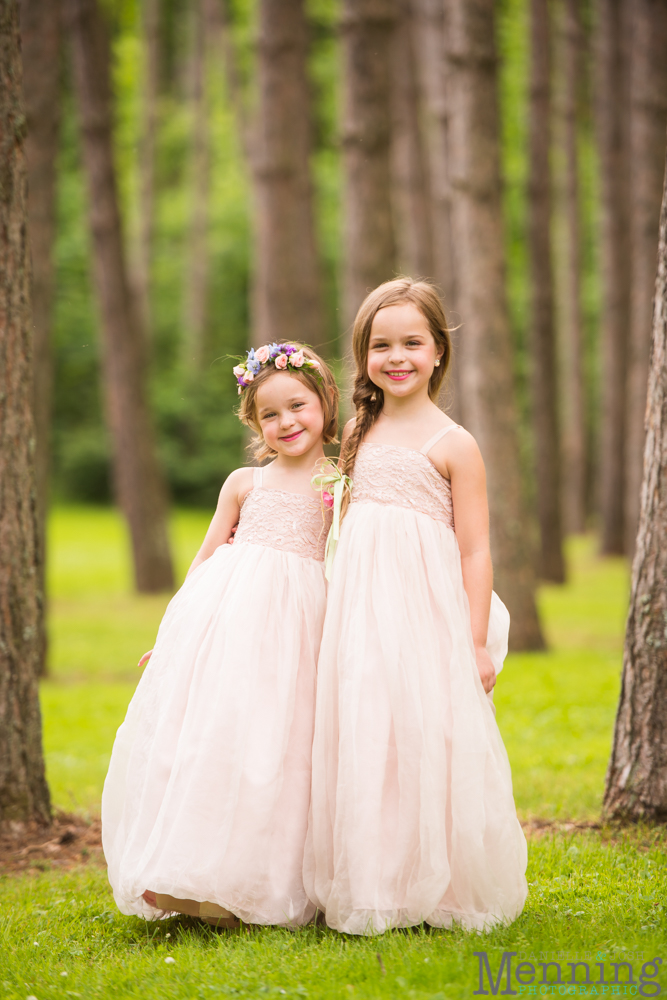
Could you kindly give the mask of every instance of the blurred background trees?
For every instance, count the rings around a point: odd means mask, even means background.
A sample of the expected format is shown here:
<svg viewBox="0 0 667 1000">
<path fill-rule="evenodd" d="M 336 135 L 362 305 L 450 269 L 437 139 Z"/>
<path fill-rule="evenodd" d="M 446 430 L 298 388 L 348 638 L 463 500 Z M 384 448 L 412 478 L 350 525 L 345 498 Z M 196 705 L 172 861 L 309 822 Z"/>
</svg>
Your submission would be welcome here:
<svg viewBox="0 0 667 1000">
<path fill-rule="evenodd" d="M 518 646 L 540 645 L 533 595 L 535 578 L 563 579 L 562 533 L 599 527 L 603 552 L 631 552 L 638 516 L 649 343 L 667 114 L 667 4 L 661 0 L 213 0 L 62 0 L 58 25 L 55 3 L 21 0 L 33 271 L 39 498 L 108 504 L 114 493 L 132 525 L 138 583 L 149 588 L 168 585 L 170 569 L 164 526 L 167 491 L 173 503 L 212 507 L 224 476 L 244 460 L 242 431 L 233 413 L 235 390 L 228 357 L 269 338 L 298 337 L 319 346 L 345 376 L 350 324 L 368 288 L 405 270 L 437 281 L 454 331 L 456 354 L 445 405 L 478 436 L 488 468 L 499 589 L 513 611 Z M 107 129 L 107 181 L 114 186 L 117 219 L 113 265 L 103 264 L 93 218 L 108 197 L 92 190 L 91 146 Z M 85 12 L 99 21 L 109 55 L 93 59 L 77 26 Z M 99 76 L 107 65 L 107 110 L 93 110 L 83 65 Z"/>
</svg>

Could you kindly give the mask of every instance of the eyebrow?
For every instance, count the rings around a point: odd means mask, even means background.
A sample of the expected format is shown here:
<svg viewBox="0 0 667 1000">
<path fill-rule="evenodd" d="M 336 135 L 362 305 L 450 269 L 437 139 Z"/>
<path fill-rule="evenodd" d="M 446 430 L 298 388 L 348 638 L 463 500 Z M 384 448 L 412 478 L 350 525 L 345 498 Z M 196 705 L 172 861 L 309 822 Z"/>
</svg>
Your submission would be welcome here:
<svg viewBox="0 0 667 1000">
<path fill-rule="evenodd" d="M 305 396 L 294 396 L 286 401 L 288 405 L 297 402 L 305 402 Z M 276 408 L 274 405 L 265 404 L 258 409 L 260 414 L 268 410 L 272 410 Z"/>
</svg>

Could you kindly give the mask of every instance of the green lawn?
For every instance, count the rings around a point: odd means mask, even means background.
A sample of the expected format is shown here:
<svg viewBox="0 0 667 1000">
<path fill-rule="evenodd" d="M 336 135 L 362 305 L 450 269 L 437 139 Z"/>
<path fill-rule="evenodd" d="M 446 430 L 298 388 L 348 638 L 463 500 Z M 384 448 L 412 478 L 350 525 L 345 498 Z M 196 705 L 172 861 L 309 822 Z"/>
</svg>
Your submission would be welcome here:
<svg viewBox="0 0 667 1000">
<path fill-rule="evenodd" d="M 0 998 L 128 997 L 185 1000 L 213 997 L 407 998 L 421 1000 L 469 997 L 478 989 L 479 952 L 486 952 L 495 977 L 503 950 L 537 966 L 536 987 L 512 985 L 521 993 L 559 995 L 553 965 L 543 986 L 538 962 L 560 961 L 564 984 L 571 982 L 568 962 L 589 961 L 591 986 L 560 985 L 560 995 L 613 996 L 616 988 L 598 984 L 601 961 L 608 981 L 613 982 L 612 961 L 632 964 L 636 983 L 617 990 L 633 996 L 642 965 L 655 956 L 667 958 L 667 840 L 662 829 L 574 830 L 563 824 L 529 841 L 529 899 L 523 915 L 512 925 L 484 935 L 419 929 L 360 940 L 313 927 L 294 932 L 248 928 L 219 934 L 184 917 L 150 925 L 117 913 L 103 872 L 91 865 L 65 873 L 56 868 L 0 877 Z M 512 763 L 518 811 L 524 817 L 584 820 L 598 816 L 618 691 L 628 579 L 623 561 L 597 559 L 594 538 L 573 540 L 567 548 L 571 581 L 565 588 L 544 587 L 539 598 L 551 646 L 547 653 L 510 656 L 496 690 L 498 719 Z M 50 525 L 51 677 L 41 686 L 49 780 L 56 805 L 96 813 L 114 734 L 136 683 L 138 657 L 151 646 L 167 597 L 139 598 L 132 594 L 126 537 L 115 514 L 109 510 L 56 509 Z M 174 517 L 173 540 L 181 577 L 200 542 L 208 519 L 199 513 L 181 512 Z M 649 984 L 641 995 L 657 995 Z"/>
<path fill-rule="evenodd" d="M 593 537 L 572 540 L 568 550 L 571 581 L 565 588 L 544 587 L 540 596 L 550 647 L 547 653 L 509 656 L 496 689 L 497 718 L 512 762 L 518 810 L 523 818 L 590 818 L 598 814 L 618 691 L 627 589 L 627 568 L 622 560 L 602 560 L 596 557 Z M 152 645 L 168 596 L 137 597 L 131 590 L 131 567 L 125 531 L 115 513 L 109 509 L 56 509 L 50 527 L 51 645 L 51 679 L 42 685 L 45 739 L 49 780 L 57 806 L 94 811 L 98 806 L 113 739 L 135 685 L 139 656 Z M 178 512 L 174 518 L 172 535 L 180 580 L 196 551 L 207 527 L 207 516 L 200 512 Z"/>
</svg>

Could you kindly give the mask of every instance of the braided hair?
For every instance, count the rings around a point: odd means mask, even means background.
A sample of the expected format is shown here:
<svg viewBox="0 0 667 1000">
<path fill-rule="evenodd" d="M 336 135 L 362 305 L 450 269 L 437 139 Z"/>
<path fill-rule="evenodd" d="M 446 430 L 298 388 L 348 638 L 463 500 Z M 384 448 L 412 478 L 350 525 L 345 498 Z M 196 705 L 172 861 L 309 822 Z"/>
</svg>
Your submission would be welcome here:
<svg viewBox="0 0 667 1000">
<path fill-rule="evenodd" d="M 351 477 L 359 447 L 381 413 L 384 405 L 384 392 L 369 379 L 367 362 L 372 324 L 377 312 L 386 307 L 409 303 L 415 306 L 425 318 L 437 347 L 444 349 L 440 366 L 435 367 L 429 382 L 429 397 L 435 401 L 450 364 L 452 351 L 451 338 L 443 307 L 436 288 L 427 281 L 416 281 L 408 277 L 401 277 L 378 286 L 366 297 L 357 314 L 353 329 L 352 345 L 356 369 L 353 385 L 353 402 L 356 408 L 356 420 L 354 429 L 345 444 L 340 461 L 342 471 Z"/>
</svg>

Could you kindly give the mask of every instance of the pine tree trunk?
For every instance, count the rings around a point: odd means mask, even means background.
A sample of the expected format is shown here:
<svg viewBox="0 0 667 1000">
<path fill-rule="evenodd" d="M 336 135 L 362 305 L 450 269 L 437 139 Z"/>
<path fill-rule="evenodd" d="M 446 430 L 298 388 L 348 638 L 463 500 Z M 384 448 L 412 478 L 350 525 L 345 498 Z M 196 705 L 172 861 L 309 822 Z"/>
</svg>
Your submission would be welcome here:
<svg viewBox="0 0 667 1000">
<path fill-rule="evenodd" d="M 660 240 L 658 256 L 658 275 L 655 287 L 653 330 L 646 415 L 646 434 L 639 529 L 633 566 L 629 616 L 627 624 L 621 693 L 616 721 L 613 747 L 606 780 L 604 811 L 609 818 L 667 821 L 667 591 L 665 584 L 667 577 L 667 379 L 667 175 L 666 171 L 660 223 Z"/>
<path fill-rule="evenodd" d="M 604 554 L 622 554 L 625 550 L 625 525 L 624 521 L 626 393 L 631 280 L 629 122 L 627 38 L 629 28 L 625 14 L 625 0 L 597 0 L 597 71 L 598 81 L 597 108 L 602 206 L 601 254 L 603 275 L 601 413 L 600 450 L 600 471 L 601 549 Z"/>
<path fill-rule="evenodd" d="M 398 268 L 400 272 L 425 278 L 433 278 L 432 222 L 430 204 L 430 189 L 421 124 L 421 103 L 417 77 L 415 23 L 412 0 L 398 0 L 399 15 L 394 40 L 393 65 L 393 139 L 392 146 L 394 201 L 396 227 Z"/>
<path fill-rule="evenodd" d="M 566 163 L 565 208 L 567 233 L 566 304 L 563 328 L 565 355 L 563 453 L 564 457 L 563 510 L 566 532 L 582 533 L 586 526 L 586 493 L 587 443 L 584 365 L 584 334 L 582 292 L 581 213 L 578 144 L 579 104 L 581 98 L 583 41 L 580 14 L 580 0 L 566 0 L 564 15 L 564 139 Z"/>
<path fill-rule="evenodd" d="M 44 768 L 37 680 L 40 665 L 43 622 L 43 596 L 39 585 L 42 578 L 34 457 L 35 435 L 32 407 L 32 343 L 30 305 L 30 259 L 28 243 L 27 172 L 24 144 L 26 126 L 21 99 L 22 74 L 18 0 L 0 0 L 0 276 L 0 498 L 0 828 L 27 821 L 50 822 L 50 803 Z"/>
<path fill-rule="evenodd" d="M 415 30 L 417 41 L 417 67 L 422 95 L 422 112 L 427 152 L 433 236 L 433 275 L 441 291 L 447 317 L 450 325 L 453 345 L 453 355 L 445 397 L 448 413 L 457 423 L 465 422 L 464 407 L 459 385 L 460 354 L 466 347 L 458 328 L 460 317 L 457 300 L 456 259 L 452 242 L 452 221 L 451 188 L 448 171 L 449 86 L 447 77 L 448 67 L 446 56 L 446 9 L 448 5 L 441 0 L 412 0 L 414 7 Z"/>
<path fill-rule="evenodd" d="M 254 341 L 256 345 L 273 341 L 298 340 L 324 350 L 326 336 L 318 249 L 316 241 L 310 161 L 312 137 L 311 103 L 307 73 L 308 33 L 303 0 L 259 0 L 258 69 L 259 113 L 252 158 L 255 197 L 256 267 L 254 291 Z"/>
<path fill-rule="evenodd" d="M 52 256 L 55 228 L 56 169 L 60 114 L 59 84 L 60 64 L 60 4 L 55 1 L 45 5 L 39 0 L 21 0 L 20 7 L 24 102 L 27 121 L 25 149 L 28 173 L 28 228 L 32 265 L 31 300 L 33 331 L 33 408 L 35 424 L 35 463 L 39 536 L 39 549 L 41 553 L 39 588 L 45 596 L 46 519 L 49 499 L 50 454 L 53 384 L 53 363 L 51 343 L 54 278 Z M 47 671 L 47 634 L 42 628 L 40 676 Z"/>
<path fill-rule="evenodd" d="M 479 444 L 487 469 L 496 589 L 509 608 L 512 619 L 510 638 L 513 649 L 536 649 L 544 647 L 535 602 L 535 583 L 532 530 L 521 494 L 517 411 L 513 379 L 511 335 L 505 284 L 505 250 L 501 204 L 500 155 L 497 68 L 495 41 L 494 0 L 448 0 L 448 56 L 451 66 L 450 173 L 453 191 L 454 233 L 459 261 L 459 305 L 467 348 L 462 364 L 461 381 L 466 403 L 466 424 Z"/>
<path fill-rule="evenodd" d="M 188 259 L 185 292 L 185 314 L 184 318 L 185 334 L 185 360 L 188 367 L 195 372 L 201 371 L 205 358 L 205 341 L 207 310 L 208 272 L 208 224 L 210 164 L 206 86 L 207 26 L 203 1 L 194 7 L 194 39 L 191 69 L 192 136 L 190 186 L 191 210 L 188 240 Z"/>
<path fill-rule="evenodd" d="M 630 76 L 631 108 L 630 113 L 632 274 L 626 444 L 626 550 L 633 555 L 638 523 L 643 460 L 644 424 L 654 285 L 655 279 L 667 112 L 667 3 L 663 0 L 628 0 L 632 26 L 632 42 Z"/>
<path fill-rule="evenodd" d="M 143 17 L 143 35 L 145 55 L 143 88 L 142 131 L 139 148 L 139 191 L 137 243 L 134 256 L 133 287 L 141 322 L 141 329 L 150 343 L 153 330 L 153 323 L 151 303 L 151 279 L 155 218 L 155 166 L 160 65 L 159 54 L 160 49 L 159 38 L 160 0 L 144 0 L 142 7 Z"/>
<path fill-rule="evenodd" d="M 542 579 L 560 583 L 564 582 L 565 572 L 562 548 L 560 472 L 560 445 L 557 410 L 556 363 L 553 279 L 551 244 L 551 210 L 552 202 L 550 161 L 551 85 L 550 32 L 548 0 L 531 0 L 531 56 L 529 174 L 528 207 L 529 214 L 528 239 L 531 287 L 530 335 L 537 502 L 541 545 L 538 566 Z"/>
<path fill-rule="evenodd" d="M 87 176 L 93 267 L 101 323 L 103 371 L 107 413 L 114 449 L 114 472 L 117 495 L 131 532 L 136 584 L 139 591 L 152 592 L 173 588 L 173 576 L 167 533 L 167 499 L 165 483 L 157 461 L 153 431 L 146 396 L 144 340 L 128 284 L 113 162 L 111 119 L 110 54 L 105 27 L 95 0 L 67 0 L 66 8 L 81 126 L 83 157 Z"/>
<path fill-rule="evenodd" d="M 367 293 L 381 283 L 395 276 L 395 250 L 391 198 L 391 84 L 393 36 L 396 20 L 395 0 L 343 0 L 342 13 L 343 84 L 344 88 L 342 131 L 344 185 L 344 205 L 342 291 L 343 324 L 349 339 L 356 313 Z"/>
</svg>

